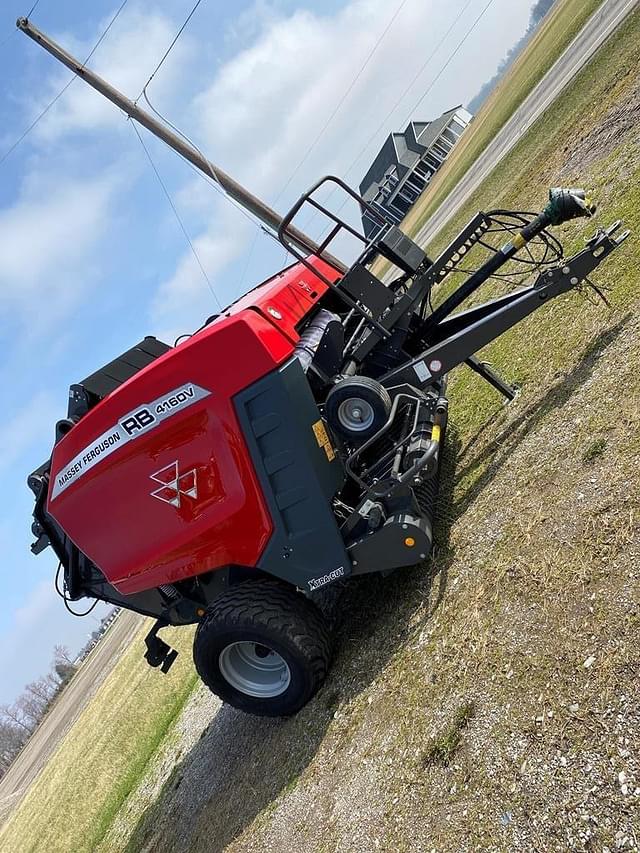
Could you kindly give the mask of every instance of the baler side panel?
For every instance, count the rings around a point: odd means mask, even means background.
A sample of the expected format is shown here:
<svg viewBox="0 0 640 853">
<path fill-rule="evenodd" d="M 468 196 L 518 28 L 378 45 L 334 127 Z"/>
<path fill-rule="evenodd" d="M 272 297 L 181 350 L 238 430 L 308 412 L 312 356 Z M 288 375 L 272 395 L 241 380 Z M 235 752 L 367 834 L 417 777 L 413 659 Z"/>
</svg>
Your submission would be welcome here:
<svg viewBox="0 0 640 853">
<path fill-rule="evenodd" d="M 331 445 L 305 375 L 298 360 L 294 358 L 284 366 L 265 377 L 236 397 L 236 408 L 274 525 L 272 536 L 258 563 L 258 568 L 309 591 L 351 573 L 351 564 L 331 506 L 331 499 L 344 484 L 345 476 L 344 466 Z"/>
<path fill-rule="evenodd" d="M 292 356 L 292 346 L 283 335 L 255 311 L 246 311 L 218 321 L 181 346 L 156 360 L 98 404 L 55 446 L 52 461 L 52 481 L 80 452 L 136 407 L 191 382 L 210 393 L 115 450 L 54 498 L 49 497 L 48 510 L 80 550 L 87 555 L 121 593 L 131 594 L 228 565 L 255 566 L 272 532 L 271 520 L 233 406 L 233 396 Z M 179 506 L 171 503 L 176 487 L 159 497 L 152 494 L 163 487 L 154 476 L 177 463 L 180 493 Z"/>
<path fill-rule="evenodd" d="M 296 327 L 329 289 L 326 283 L 303 264 L 295 264 L 250 292 L 230 308 L 230 314 L 249 308 L 256 310 L 271 323 L 294 344 L 298 342 L 299 336 Z M 337 281 L 342 275 L 320 258 L 311 258 L 310 262 L 328 279 Z"/>
</svg>

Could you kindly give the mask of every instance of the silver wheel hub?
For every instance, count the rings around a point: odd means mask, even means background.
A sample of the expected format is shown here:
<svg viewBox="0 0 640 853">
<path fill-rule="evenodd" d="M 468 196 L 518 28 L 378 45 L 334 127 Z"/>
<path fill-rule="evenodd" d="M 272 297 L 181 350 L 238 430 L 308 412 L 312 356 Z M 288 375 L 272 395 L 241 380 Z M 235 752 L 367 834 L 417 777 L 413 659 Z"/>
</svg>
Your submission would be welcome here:
<svg viewBox="0 0 640 853">
<path fill-rule="evenodd" d="M 363 399 L 358 397 L 353 397 L 345 400 L 339 405 L 337 415 L 340 425 L 344 428 L 352 432 L 360 432 L 369 429 L 372 425 L 375 417 L 373 408 L 370 403 Z"/>
<path fill-rule="evenodd" d="M 230 644 L 221 651 L 219 657 L 219 667 L 222 675 L 231 686 L 246 695 L 258 698 L 273 698 L 285 692 L 289 685 L 291 676 L 288 664 L 279 654 L 266 646 L 249 641 L 243 641 Z"/>
</svg>

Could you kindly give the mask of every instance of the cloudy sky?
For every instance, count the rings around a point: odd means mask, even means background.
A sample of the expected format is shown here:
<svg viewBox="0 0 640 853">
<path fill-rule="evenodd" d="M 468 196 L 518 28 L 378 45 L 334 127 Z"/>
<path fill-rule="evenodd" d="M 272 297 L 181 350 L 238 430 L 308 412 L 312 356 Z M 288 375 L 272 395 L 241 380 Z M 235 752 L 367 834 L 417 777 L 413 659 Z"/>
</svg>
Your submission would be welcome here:
<svg viewBox="0 0 640 853">
<path fill-rule="evenodd" d="M 13 699 L 26 681 L 46 671 L 54 642 L 79 647 L 96 622 L 69 617 L 52 590 L 55 559 L 49 549 L 37 558 L 29 554 L 31 498 L 24 478 L 50 454 L 55 420 L 65 416 L 68 387 L 148 334 L 168 337 L 195 328 L 218 307 L 128 120 L 78 79 L 0 167 L 0 377 L 6 405 L 0 427 L 0 548 L 3 556 L 0 574 L 0 702 Z M 205 0 L 148 90 L 153 104 L 198 143 L 214 161 L 282 212 L 321 174 L 336 173 L 357 186 L 386 134 L 411 118 L 424 120 L 472 97 L 527 26 L 532 0 L 493 0 L 437 81 L 433 82 L 489 0 L 240 0 L 234 3 Z M 183 219 L 218 299 L 225 304 L 284 264 L 284 252 L 166 148 L 145 133 L 145 141 Z M 15 18 L 29 10 L 28 0 L 3 0 L 0 16 L 0 157 L 72 75 L 22 34 L 14 31 Z M 193 5 L 193 0 L 130 0 L 89 64 L 134 99 Z M 40 0 L 31 20 L 83 60 L 120 4 L 115 0 Z"/>
</svg>

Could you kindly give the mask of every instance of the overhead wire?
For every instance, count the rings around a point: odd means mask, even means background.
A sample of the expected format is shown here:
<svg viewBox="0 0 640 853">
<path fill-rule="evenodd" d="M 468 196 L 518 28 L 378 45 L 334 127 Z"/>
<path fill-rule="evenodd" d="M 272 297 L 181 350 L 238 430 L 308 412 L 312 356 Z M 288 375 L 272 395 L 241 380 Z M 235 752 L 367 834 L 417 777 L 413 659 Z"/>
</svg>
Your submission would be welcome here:
<svg viewBox="0 0 640 853">
<path fill-rule="evenodd" d="M 177 134 L 198 153 L 207 165 L 212 181 L 180 152 L 176 152 L 193 171 L 227 201 L 233 205 L 251 224 L 280 244 L 276 235 L 227 193 L 221 183 L 214 166 L 192 139 L 176 126 L 154 106 L 149 97 L 147 89 L 166 60 L 203 0 L 197 0 L 166 50 L 145 83 L 134 102 L 136 105 L 142 97 L 156 117 Z M 255 234 L 243 271 L 239 287 L 242 287 L 249 265 L 252 253 L 256 243 L 258 234 Z"/>
<path fill-rule="evenodd" d="M 411 116 L 420 105 L 424 99 L 429 93 L 435 84 L 444 72 L 450 63 L 455 57 L 463 45 L 479 23 L 495 0 L 488 0 L 488 1 L 476 18 L 471 26 L 437 74 L 401 123 L 402 125 L 411 118 Z M 462 11 L 466 10 L 468 3 Z"/>
<path fill-rule="evenodd" d="M 62 96 L 77 78 L 75 72 L 63 87 L 52 99 L 17 139 L 10 146 L 0 158 L 0 166 L 10 156 Z M 123 0 L 106 27 L 89 53 L 83 62 L 81 68 L 82 69 L 92 57 L 127 4 L 128 0 Z M 30 11 L 30 15 L 41 0 L 37 0 Z"/>
<path fill-rule="evenodd" d="M 178 223 L 206 282 L 217 304 L 221 311 L 224 309 L 216 293 L 193 243 L 181 217 L 152 157 L 134 121 L 130 123 L 157 178 Z"/>
<path fill-rule="evenodd" d="M 442 36 L 425 61 L 382 120 L 363 147 L 344 172 L 345 180 L 353 170 L 398 107 L 440 49 L 474 0 L 467 0 L 449 27 Z M 494 1 L 488 0 L 463 37 L 455 47 L 430 83 L 428 88 L 410 110 L 409 118 L 438 80 L 455 57 L 464 43 L 475 29 Z M 308 227 L 318 214 L 316 210 L 311 216 L 304 227 Z M 336 212 L 339 213 L 344 207 L 348 200 L 346 198 Z M 327 199 L 327 203 L 335 191 L 334 187 Z"/>
<path fill-rule="evenodd" d="M 311 144 L 307 149 L 304 155 L 291 172 L 286 182 L 280 191 L 274 202 L 274 206 L 282 196 L 299 170 L 311 154 L 348 97 L 391 28 L 396 19 L 406 4 L 407 0 L 401 0 L 382 32 L 369 52 L 364 62 L 346 90 L 316 136 Z"/>
<path fill-rule="evenodd" d="M 203 0 L 197 0 L 181 26 L 158 63 L 146 82 L 142 90 L 134 102 L 135 104 L 143 94 L 147 87 L 153 79 L 158 71 L 164 63 L 175 45 L 186 28 L 191 19 Z"/>
</svg>

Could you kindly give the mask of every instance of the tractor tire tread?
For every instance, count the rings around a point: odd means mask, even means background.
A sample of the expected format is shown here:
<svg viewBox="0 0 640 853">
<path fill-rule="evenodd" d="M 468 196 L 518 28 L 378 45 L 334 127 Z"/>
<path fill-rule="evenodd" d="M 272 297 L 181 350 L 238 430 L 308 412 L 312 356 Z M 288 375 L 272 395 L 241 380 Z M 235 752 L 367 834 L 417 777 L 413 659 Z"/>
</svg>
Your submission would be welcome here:
<svg viewBox="0 0 640 853">
<path fill-rule="evenodd" d="M 332 652 L 331 637 L 325 621 L 317 606 L 294 590 L 275 581 L 257 580 L 243 583 L 227 591 L 211 604 L 205 616 L 198 626 L 194 643 L 194 662 L 201 679 L 215 692 L 219 692 L 210 682 L 208 677 L 211 664 L 206 652 L 221 630 L 261 628 L 271 635 L 283 637 L 294 647 L 304 660 L 313 684 L 313 689 L 309 698 L 315 693 L 326 677 Z M 247 701 L 242 701 L 243 710 L 247 710 Z"/>
</svg>

